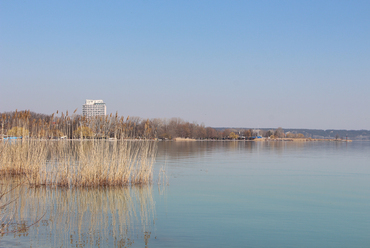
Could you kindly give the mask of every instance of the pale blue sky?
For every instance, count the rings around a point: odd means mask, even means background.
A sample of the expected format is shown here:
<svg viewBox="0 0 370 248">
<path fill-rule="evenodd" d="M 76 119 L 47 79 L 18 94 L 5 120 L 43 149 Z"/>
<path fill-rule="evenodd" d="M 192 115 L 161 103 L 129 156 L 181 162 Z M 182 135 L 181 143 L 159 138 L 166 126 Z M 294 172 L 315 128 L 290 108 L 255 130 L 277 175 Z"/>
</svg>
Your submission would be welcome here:
<svg viewBox="0 0 370 248">
<path fill-rule="evenodd" d="M 338 129 L 370 129 L 370 1 L 150 1 L 10 1 L 0 0 L 0 112 L 25 109 L 48 114 L 58 111 L 81 109 L 85 99 L 102 99 L 106 102 L 108 112 L 145 118 L 166 118 L 177 117 L 215 127 L 268 127 Z"/>
</svg>

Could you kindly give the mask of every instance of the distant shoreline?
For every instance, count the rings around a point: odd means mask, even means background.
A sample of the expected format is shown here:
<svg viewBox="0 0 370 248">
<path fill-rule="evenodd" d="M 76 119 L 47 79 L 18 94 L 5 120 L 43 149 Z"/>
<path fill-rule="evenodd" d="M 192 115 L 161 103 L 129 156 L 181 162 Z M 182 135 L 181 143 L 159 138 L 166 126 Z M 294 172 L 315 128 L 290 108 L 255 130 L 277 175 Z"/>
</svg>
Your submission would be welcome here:
<svg viewBox="0 0 370 248">
<path fill-rule="evenodd" d="M 247 140 L 229 139 L 220 140 L 206 139 L 201 139 L 181 138 L 175 138 L 172 140 L 167 140 L 170 141 L 182 142 L 201 141 L 238 141 L 257 142 L 283 142 L 281 141 L 290 142 L 352 142 L 352 140 L 348 139 L 322 139 L 302 138 L 276 138 L 272 139 L 268 138 L 259 138 L 251 140 Z"/>
<path fill-rule="evenodd" d="M 332 142 L 352 142 L 352 140 L 348 139 L 321 139 L 303 138 L 278 138 L 272 139 L 266 138 L 262 138 L 260 139 L 256 139 L 252 141 L 285 141 L 302 142 L 309 142 L 316 141 L 323 142 L 327 141 Z"/>
</svg>

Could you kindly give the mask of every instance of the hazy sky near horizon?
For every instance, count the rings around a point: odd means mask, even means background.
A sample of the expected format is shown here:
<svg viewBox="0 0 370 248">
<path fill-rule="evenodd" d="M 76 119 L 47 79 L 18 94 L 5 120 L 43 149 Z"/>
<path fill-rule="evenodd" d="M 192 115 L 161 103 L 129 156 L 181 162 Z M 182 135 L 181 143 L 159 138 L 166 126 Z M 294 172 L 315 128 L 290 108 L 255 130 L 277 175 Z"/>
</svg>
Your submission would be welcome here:
<svg viewBox="0 0 370 248">
<path fill-rule="evenodd" d="M 201 123 L 214 127 L 270 127 L 336 129 L 370 129 L 370 1 L 188 1 L 39 1 L 0 1 L 0 112 L 27 109 L 36 112 L 50 114 L 56 111 L 76 110 L 81 113 L 85 99 L 103 99 L 106 103 L 108 112 L 145 118 L 164 118 L 179 117 L 187 121 Z"/>
</svg>

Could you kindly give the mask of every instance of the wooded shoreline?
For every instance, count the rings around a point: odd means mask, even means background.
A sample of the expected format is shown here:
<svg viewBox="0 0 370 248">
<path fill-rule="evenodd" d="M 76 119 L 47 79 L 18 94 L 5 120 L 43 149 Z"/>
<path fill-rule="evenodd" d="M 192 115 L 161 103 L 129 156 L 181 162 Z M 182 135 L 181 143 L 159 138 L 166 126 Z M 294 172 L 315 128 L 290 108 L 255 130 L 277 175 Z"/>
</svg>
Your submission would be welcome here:
<svg viewBox="0 0 370 248">
<path fill-rule="evenodd" d="M 206 127 L 204 124 L 190 123 L 179 118 L 163 119 L 158 118 L 150 119 L 144 119 L 137 117 L 127 117 L 119 116 L 118 113 L 102 116 L 87 117 L 76 114 L 77 108 L 70 116 L 67 110 L 65 113 L 58 111 L 50 115 L 35 113 L 28 110 L 0 113 L 0 128 L 1 126 L 0 138 L 18 137 L 27 138 L 50 139 L 130 139 L 139 140 L 143 139 L 148 140 L 177 140 L 186 139 L 183 141 L 200 140 L 253 140 L 257 138 L 279 141 L 282 139 L 285 141 L 327 141 L 350 140 L 350 137 L 355 139 L 365 140 L 370 139 L 368 131 L 364 130 L 355 131 L 351 130 L 347 131 L 343 130 L 313 130 L 310 134 L 307 129 L 289 129 L 286 131 L 280 127 L 273 129 L 219 128 Z"/>
</svg>

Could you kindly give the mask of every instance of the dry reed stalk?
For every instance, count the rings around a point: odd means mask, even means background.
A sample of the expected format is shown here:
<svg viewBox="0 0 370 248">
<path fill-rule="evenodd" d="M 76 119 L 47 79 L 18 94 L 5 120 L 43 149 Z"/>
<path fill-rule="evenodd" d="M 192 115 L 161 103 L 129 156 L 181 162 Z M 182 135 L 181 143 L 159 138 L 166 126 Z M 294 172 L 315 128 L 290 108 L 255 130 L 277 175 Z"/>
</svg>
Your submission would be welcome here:
<svg viewBox="0 0 370 248">
<path fill-rule="evenodd" d="M 27 177 L 29 183 L 35 186 L 46 185 L 64 186 L 68 187 L 73 186 L 103 186 L 137 184 L 145 184 L 151 182 L 154 161 L 156 153 L 156 143 L 147 141 L 137 142 L 122 140 L 130 135 L 135 135 L 136 122 L 131 122 L 128 116 L 126 120 L 117 114 L 103 117 L 86 118 L 74 116 L 75 111 L 71 117 L 61 111 L 61 118 L 54 114 L 44 119 L 30 120 L 31 115 L 30 111 L 16 111 L 11 116 L 1 115 L 1 133 L 7 132 L 22 136 L 22 140 L 7 142 L 0 141 L 0 174 L 13 175 L 23 175 Z M 60 137 L 66 134 L 70 137 L 81 137 L 80 142 L 50 141 L 51 137 Z M 87 141 L 83 137 L 90 137 L 92 132 L 97 137 L 104 138 L 115 137 L 113 142 L 95 139 Z M 149 136 L 151 129 L 148 120 L 145 124 L 144 137 Z M 89 131 L 83 134 L 83 129 Z"/>
<path fill-rule="evenodd" d="M 151 182 L 156 151 L 156 143 L 151 141 L 111 141 L 103 140 L 81 141 L 75 142 L 29 139 L 21 141 L 0 143 L 0 173 L 10 175 L 25 175 L 31 185 L 37 186 L 46 185 L 87 187 L 100 186 L 119 186 L 133 184 L 146 184 Z"/>
<path fill-rule="evenodd" d="M 0 159 L 0 173 L 4 174 L 17 175 L 32 175 L 32 179 L 38 180 L 39 175 L 34 173 L 39 171 L 39 167 L 41 163 L 45 160 L 46 156 L 46 148 L 44 142 L 36 141 L 27 141 L 29 142 L 21 141 L 9 141 L 0 143 L 1 150 Z M 33 178 L 35 176 L 37 178 Z"/>
</svg>

